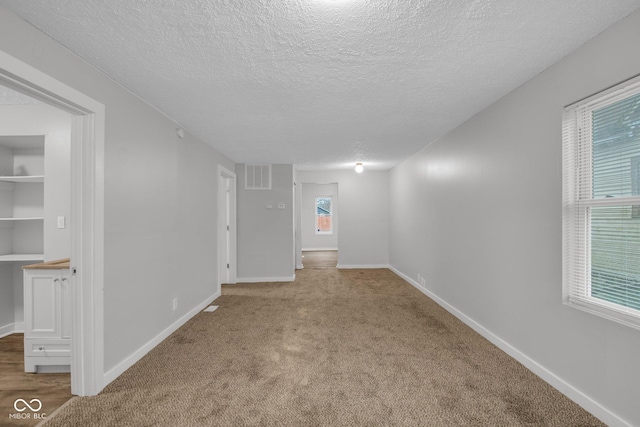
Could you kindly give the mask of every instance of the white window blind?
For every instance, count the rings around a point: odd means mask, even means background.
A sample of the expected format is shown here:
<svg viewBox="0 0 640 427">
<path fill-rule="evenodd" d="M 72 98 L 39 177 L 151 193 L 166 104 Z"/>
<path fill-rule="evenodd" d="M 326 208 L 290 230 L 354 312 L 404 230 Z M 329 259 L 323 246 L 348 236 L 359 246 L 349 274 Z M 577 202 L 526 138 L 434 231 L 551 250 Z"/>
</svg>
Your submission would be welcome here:
<svg viewBox="0 0 640 427">
<path fill-rule="evenodd" d="M 271 189 L 271 165 L 247 164 L 245 166 L 245 189 L 258 190 L 267 190 Z"/>
<path fill-rule="evenodd" d="M 565 303 L 635 327 L 640 328 L 640 83 L 635 83 L 592 98 L 582 104 L 567 108 L 563 118 L 563 296 Z"/>
</svg>

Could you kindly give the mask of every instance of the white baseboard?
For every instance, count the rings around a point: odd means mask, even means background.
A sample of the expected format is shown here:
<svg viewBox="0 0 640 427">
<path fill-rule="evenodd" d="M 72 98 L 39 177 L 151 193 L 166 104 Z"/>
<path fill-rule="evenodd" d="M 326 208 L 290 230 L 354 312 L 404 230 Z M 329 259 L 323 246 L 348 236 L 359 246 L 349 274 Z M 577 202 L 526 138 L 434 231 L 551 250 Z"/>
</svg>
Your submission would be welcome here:
<svg viewBox="0 0 640 427">
<path fill-rule="evenodd" d="M 298 270 L 304 269 L 304 268 L 303 264 L 298 264 L 296 267 L 296 269 L 300 269 Z"/>
<path fill-rule="evenodd" d="M 300 250 L 304 252 L 323 251 L 338 251 L 338 249 L 337 247 L 334 247 L 330 248 L 303 248 Z"/>
<path fill-rule="evenodd" d="M 20 331 L 16 331 L 16 324 L 14 323 L 10 323 L 10 324 L 0 327 L 0 338 L 2 338 Z"/>
<path fill-rule="evenodd" d="M 37 368 L 37 373 L 70 373 L 71 369 L 70 365 L 38 365 Z"/>
<path fill-rule="evenodd" d="M 104 380 L 103 385 L 105 386 L 114 380 L 130 367 L 138 361 L 157 345 L 178 329 L 194 316 L 200 312 L 221 295 L 221 291 L 219 291 L 181 317 L 163 331 L 117 365 L 104 374 Z"/>
<path fill-rule="evenodd" d="M 261 283 L 266 282 L 264 283 L 283 282 L 290 282 L 295 281 L 295 273 L 293 276 L 285 277 L 260 277 L 252 278 L 237 278 L 236 283 Z"/>
<path fill-rule="evenodd" d="M 24 322 L 14 322 L 16 323 L 11 323 L 7 325 L 0 327 L 0 338 L 2 338 L 15 333 L 24 333 Z"/>
<path fill-rule="evenodd" d="M 387 269 L 391 267 L 387 264 L 370 264 L 356 265 L 352 265 L 338 264 L 337 267 L 339 269 Z"/>
<path fill-rule="evenodd" d="M 559 377 L 555 374 L 490 331 L 439 297 L 429 290 L 422 286 L 412 279 L 392 266 L 388 268 L 420 291 L 499 348 L 522 364 L 530 370 L 563 394 L 609 426 L 630 426 L 630 424 L 576 388 Z"/>
</svg>

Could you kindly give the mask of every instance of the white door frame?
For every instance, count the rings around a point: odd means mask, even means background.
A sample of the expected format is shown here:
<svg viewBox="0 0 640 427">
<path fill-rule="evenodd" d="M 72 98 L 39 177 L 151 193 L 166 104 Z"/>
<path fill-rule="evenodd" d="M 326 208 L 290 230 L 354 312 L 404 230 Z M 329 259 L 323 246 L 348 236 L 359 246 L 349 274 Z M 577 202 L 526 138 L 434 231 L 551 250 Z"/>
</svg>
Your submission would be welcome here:
<svg viewBox="0 0 640 427">
<path fill-rule="evenodd" d="M 105 109 L 104 105 L 7 54 L 0 50 L 0 84 L 73 114 L 71 137 L 71 216 L 70 220 L 71 244 L 72 323 L 71 366 L 71 393 L 82 396 L 95 395 L 104 387 L 104 338 L 103 301 L 104 271 L 104 159 Z"/>
<path fill-rule="evenodd" d="M 218 279 L 217 281 L 220 291 L 222 283 L 236 283 L 237 279 L 237 266 L 236 243 L 237 239 L 236 222 L 236 174 L 222 166 L 218 165 L 218 228 Z M 229 269 L 223 268 L 226 263 L 228 253 Z M 229 239 L 227 240 L 224 236 L 228 233 Z M 229 192 L 227 192 L 227 182 L 229 185 Z M 227 233 L 227 224 L 230 228 Z M 229 224 L 226 223 L 229 218 Z"/>
</svg>

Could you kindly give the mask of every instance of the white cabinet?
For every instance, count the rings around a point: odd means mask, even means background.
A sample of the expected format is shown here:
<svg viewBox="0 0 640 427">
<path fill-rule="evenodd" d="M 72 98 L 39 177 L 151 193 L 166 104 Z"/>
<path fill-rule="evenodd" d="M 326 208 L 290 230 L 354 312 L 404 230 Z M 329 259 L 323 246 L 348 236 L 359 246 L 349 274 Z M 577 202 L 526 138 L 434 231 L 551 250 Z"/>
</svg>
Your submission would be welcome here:
<svg viewBox="0 0 640 427">
<path fill-rule="evenodd" d="M 43 269 L 28 265 L 24 270 L 24 307 L 25 327 L 24 340 L 25 354 L 24 363 L 26 372 L 36 372 L 41 367 L 54 365 L 63 368 L 57 372 L 67 370 L 70 365 L 71 345 L 71 293 L 68 268 L 60 269 Z"/>
</svg>

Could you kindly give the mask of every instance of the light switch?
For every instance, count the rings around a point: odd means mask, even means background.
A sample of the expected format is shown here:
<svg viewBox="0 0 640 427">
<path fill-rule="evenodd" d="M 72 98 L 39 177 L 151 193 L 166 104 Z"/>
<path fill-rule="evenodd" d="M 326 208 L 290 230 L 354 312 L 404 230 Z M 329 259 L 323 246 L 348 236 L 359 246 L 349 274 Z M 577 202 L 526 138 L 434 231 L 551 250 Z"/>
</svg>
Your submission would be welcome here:
<svg viewBox="0 0 640 427">
<path fill-rule="evenodd" d="M 278 203 L 278 209 L 282 210 L 285 209 L 285 205 L 284 203 L 280 203 L 279 205 Z"/>
<path fill-rule="evenodd" d="M 265 206 L 267 210 L 268 209 L 272 209 L 273 207 L 273 205 L 269 204 Z"/>
<path fill-rule="evenodd" d="M 66 226 L 66 220 L 64 216 L 58 216 L 57 219 L 57 228 L 60 229 L 64 229 Z"/>
</svg>

